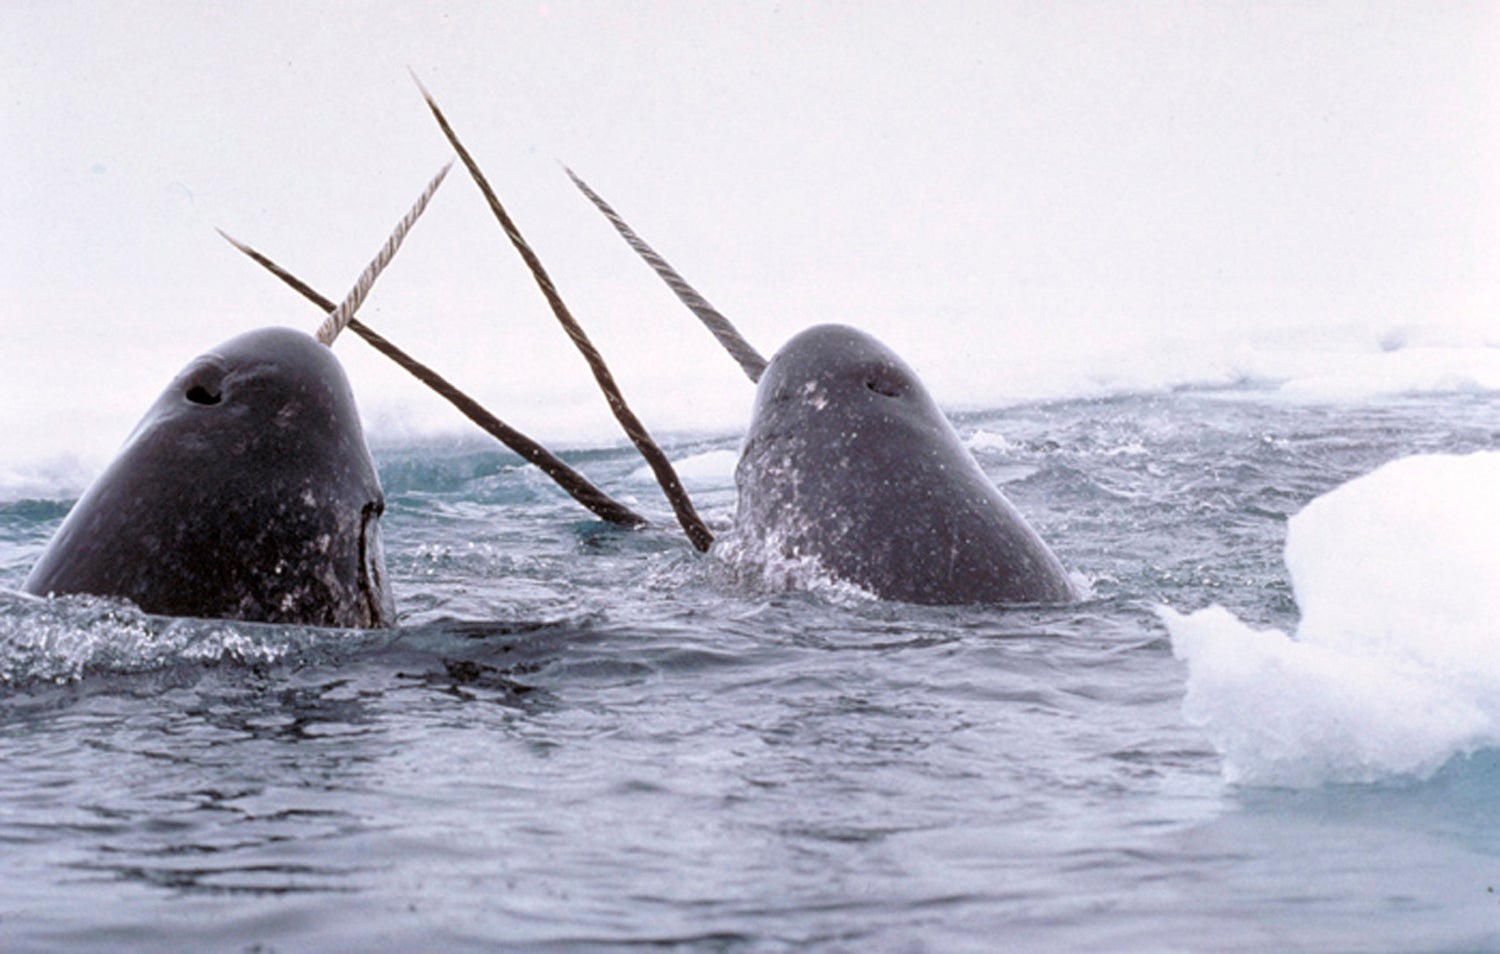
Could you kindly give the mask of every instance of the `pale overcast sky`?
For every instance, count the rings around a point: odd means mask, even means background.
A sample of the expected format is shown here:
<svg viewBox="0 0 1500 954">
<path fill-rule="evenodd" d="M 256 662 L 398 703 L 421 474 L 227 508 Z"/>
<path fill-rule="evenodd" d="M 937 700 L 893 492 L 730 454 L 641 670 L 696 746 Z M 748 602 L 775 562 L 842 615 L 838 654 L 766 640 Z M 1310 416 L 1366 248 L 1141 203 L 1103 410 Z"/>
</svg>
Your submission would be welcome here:
<svg viewBox="0 0 1500 954">
<path fill-rule="evenodd" d="M 766 352 L 820 319 L 860 324 L 909 355 L 942 400 L 972 402 L 1044 395 L 1059 374 L 1106 375 L 1177 342 L 1319 333 L 1489 335 L 1500 295 L 1500 3 L 1056 2 L 899 3 L 495 2 L 224 3 L 8 1 L 0 5 L 0 120 L 4 127 L 0 222 L 0 421 L 22 448 L 117 441 L 182 362 L 220 340 L 265 323 L 315 328 L 318 315 L 219 240 L 216 225 L 255 245 L 338 299 L 449 152 L 406 72 L 414 69 L 443 105 L 651 422 L 731 428 L 749 406 L 749 386 L 564 179 L 563 161 L 582 174 Z M 536 432 L 599 433 L 579 415 L 606 413 L 468 179 L 456 170 L 371 298 L 366 319 L 470 388 L 510 422 Z M 353 340 L 338 344 L 367 414 L 407 408 L 424 422 L 447 413 Z"/>
</svg>

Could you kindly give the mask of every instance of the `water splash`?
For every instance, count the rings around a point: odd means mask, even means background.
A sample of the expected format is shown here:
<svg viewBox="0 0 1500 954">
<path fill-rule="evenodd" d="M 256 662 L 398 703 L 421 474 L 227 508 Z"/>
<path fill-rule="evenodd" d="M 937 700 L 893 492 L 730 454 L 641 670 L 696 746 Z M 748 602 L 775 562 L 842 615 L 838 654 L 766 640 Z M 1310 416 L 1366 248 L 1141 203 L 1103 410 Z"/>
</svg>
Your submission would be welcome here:
<svg viewBox="0 0 1500 954">
<path fill-rule="evenodd" d="M 127 601 L 82 595 L 45 599 L 17 593 L 0 593 L 0 685 L 8 687 L 72 683 L 94 674 L 136 674 L 184 666 L 236 665 L 243 666 L 271 665 L 302 657 L 330 642 L 330 633 L 346 644 L 351 636 L 345 631 L 155 616 L 145 614 Z"/>
</svg>

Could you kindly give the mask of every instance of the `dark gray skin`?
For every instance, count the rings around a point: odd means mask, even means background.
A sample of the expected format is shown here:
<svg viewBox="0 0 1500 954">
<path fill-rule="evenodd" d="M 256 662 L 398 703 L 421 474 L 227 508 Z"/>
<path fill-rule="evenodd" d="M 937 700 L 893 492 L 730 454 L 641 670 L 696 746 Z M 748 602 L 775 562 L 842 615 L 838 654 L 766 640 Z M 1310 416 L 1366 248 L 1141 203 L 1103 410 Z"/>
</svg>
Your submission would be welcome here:
<svg viewBox="0 0 1500 954">
<path fill-rule="evenodd" d="M 381 627 L 395 624 L 394 604 L 387 585 L 379 528 L 383 496 L 345 374 L 330 350 L 299 331 L 271 327 L 238 336 L 190 362 L 155 402 L 111 464 L 72 509 L 22 586 L 37 595 L 81 593 L 125 598 L 152 614 L 343 627 Z"/>
<path fill-rule="evenodd" d="M 759 382 L 754 414 L 736 472 L 738 491 L 737 532 L 766 543 L 788 557 L 813 556 L 826 572 L 884 599 L 924 604 L 1030 603 L 1071 601 L 1078 595 L 1060 561 L 982 471 L 911 368 L 873 337 L 845 326 L 821 324 L 794 336 L 771 360 Z"/>
</svg>

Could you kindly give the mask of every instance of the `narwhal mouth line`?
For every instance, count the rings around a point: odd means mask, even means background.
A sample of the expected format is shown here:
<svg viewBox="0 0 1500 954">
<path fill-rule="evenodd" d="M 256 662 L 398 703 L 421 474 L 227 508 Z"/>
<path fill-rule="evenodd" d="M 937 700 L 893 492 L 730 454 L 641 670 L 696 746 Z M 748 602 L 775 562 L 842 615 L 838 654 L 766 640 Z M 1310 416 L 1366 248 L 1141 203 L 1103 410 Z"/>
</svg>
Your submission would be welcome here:
<svg viewBox="0 0 1500 954">
<path fill-rule="evenodd" d="M 365 504 L 361 511 L 360 530 L 358 541 L 357 598 L 360 604 L 361 625 L 371 629 L 392 625 L 394 621 L 384 617 L 382 596 L 386 580 L 382 578 L 383 558 L 379 533 L 379 519 L 384 509 L 384 499 L 377 499 Z"/>
</svg>

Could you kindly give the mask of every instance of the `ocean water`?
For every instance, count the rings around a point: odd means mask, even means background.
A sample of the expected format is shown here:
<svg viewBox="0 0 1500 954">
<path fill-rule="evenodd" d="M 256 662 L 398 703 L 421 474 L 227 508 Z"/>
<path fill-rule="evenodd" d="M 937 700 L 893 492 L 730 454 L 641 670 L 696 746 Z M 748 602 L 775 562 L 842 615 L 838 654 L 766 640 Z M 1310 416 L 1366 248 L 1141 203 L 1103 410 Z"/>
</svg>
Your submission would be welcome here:
<svg viewBox="0 0 1500 954">
<path fill-rule="evenodd" d="M 1232 385 L 1009 405 L 955 418 L 982 465 L 1040 531 L 1089 593 L 1075 606 L 938 609 L 876 602 L 797 567 L 753 567 L 689 551 L 633 450 L 617 445 L 563 455 L 607 489 L 653 514 L 657 527 L 632 533 L 601 526 L 512 456 L 480 439 L 431 437 L 375 446 L 387 498 L 386 548 L 403 627 L 362 633 L 153 618 L 108 600 L 26 598 L 15 590 L 79 490 L 68 475 L 10 480 L 0 510 L 0 948 L 11 951 L 705 950 L 709 951 L 1272 950 L 1450 950 L 1500 947 L 1500 664 L 1495 663 L 1497 513 L 1484 494 L 1500 434 L 1500 393 L 1482 387 L 1332 400 L 1268 386 Z M 729 529 L 737 434 L 666 440 L 711 526 Z"/>
</svg>

